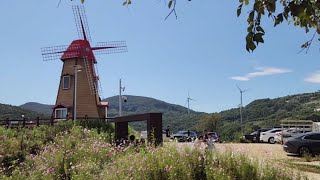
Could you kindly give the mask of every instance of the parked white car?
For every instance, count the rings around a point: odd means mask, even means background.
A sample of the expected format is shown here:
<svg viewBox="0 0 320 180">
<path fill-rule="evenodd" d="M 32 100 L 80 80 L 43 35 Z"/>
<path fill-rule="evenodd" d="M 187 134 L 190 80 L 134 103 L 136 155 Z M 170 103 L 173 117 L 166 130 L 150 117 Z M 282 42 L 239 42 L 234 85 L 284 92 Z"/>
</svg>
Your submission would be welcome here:
<svg viewBox="0 0 320 180">
<path fill-rule="evenodd" d="M 282 129 L 271 129 L 271 130 L 264 132 L 261 133 L 260 137 L 260 141 L 263 142 L 267 142 L 271 144 L 274 144 L 275 142 L 275 137 L 276 133 L 282 131 Z"/>
</svg>

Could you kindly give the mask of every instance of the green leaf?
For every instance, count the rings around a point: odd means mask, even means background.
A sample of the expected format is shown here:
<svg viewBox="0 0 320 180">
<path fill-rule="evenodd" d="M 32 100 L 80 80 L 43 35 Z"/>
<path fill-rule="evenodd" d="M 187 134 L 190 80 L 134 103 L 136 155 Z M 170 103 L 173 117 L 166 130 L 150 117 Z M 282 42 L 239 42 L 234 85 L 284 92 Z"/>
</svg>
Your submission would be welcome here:
<svg viewBox="0 0 320 180">
<path fill-rule="evenodd" d="M 122 3 L 124 4 L 122 5 L 127 5 L 127 1 L 126 1 Z"/>
<path fill-rule="evenodd" d="M 252 52 L 254 49 L 256 49 L 256 45 L 254 44 L 253 37 L 254 36 L 253 32 L 249 32 L 246 37 L 246 48 L 249 53 L 251 49 Z"/>
<path fill-rule="evenodd" d="M 250 22 L 253 22 L 254 18 L 254 12 L 256 11 L 251 11 L 249 15 L 249 18 Z"/>
<path fill-rule="evenodd" d="M 274 27 L 283 22 L 283 14 L 281 13 L 279 14 L 277 15 L 279 16 L 275 17 L 275 22 Z"/>
<path fill-rule="evenodd" d="M 248 5 L 249 4 L 249 0 L 245 0 L 245 5 Z"/>
<path fill-rule="evenodd" d="M 253 40 L 253 41 L 257 42 L 257 45 L 260 41 L 260 43 L 264 43 L 264 41 L 262 37 L 264 34 L 265 33 L 258 33 L 254 35 Z"/>
<path fill-rule="evenodd" d="M 261 26 L 257 26 L 256 30 L 260 32 L 266 33 L 265 32 Z"/>
<path fill-rule="evenodd" d="M 82 5 L 83 4 L 85 0 L 81 0 Z"/>
<path fill-rule="evenodd" d="M 129 0 L 128 3 L 129 6 L 132 2 L 130 1 L 132 0 Z"/>
<path fill-rule="evenodd" d="M 241 13 L 241 8 L 242 10 L 243 3 L 241 3 L 237 9 L 237 16 L 239 17 Z"/>
<path fill-rule="evenodd" d="M 172 1 L 169 1 L 168 6 L 169 10 L 171 8 L 173 1 L 174 0 L 170 0 Z"/>
</svg>

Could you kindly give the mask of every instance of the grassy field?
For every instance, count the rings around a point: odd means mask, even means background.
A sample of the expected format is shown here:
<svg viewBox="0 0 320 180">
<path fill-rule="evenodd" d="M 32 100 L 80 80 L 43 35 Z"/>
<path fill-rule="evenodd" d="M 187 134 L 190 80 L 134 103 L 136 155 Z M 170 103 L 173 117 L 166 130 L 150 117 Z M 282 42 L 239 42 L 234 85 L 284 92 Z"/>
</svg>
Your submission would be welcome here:
<svg viewBox="0 0 320 180">
<path fill-rule="evenodd" d="M 254 158 L 263 163 L 267 162 L 277 167 L 285 167 L 290 168 L 296 172 L 300 172 L 301 174 L 305 174 L 309 179 L 313 179 L 315 180 L 320 179 L 320 157 L 300 157 L 296 155 L 288 154 L 283 150 L 281 144 L 268 144 L 258 143 L 260 144 L 253 143 L 247 144 L 249 143 L 228 143 L 226 144 L 216 144 L 217 149 L 221 152 L 227 151 L 231 151 L 235 153 L 241 154 L 245 154 L 250 157 Z"/>
<path fill-rule="evenodd" d="M 217 150 L 208 150 L 203 146 L 192 143 L 164 143 L 163 146 L 155 147 L 153 145 L 142 144 L 138 146 L 115 146 L 111 143 L 113 138 L 111 127 L 93 128 L 94 125 L 75 125 L 68 123 L 62 123 L 51 127 L 47 126 L 43 126 L 26 129 L 7 129 L 0 127 L 0 137 L 1 141 L 0 146 L 0 179 L 107 179 L 114 180 L 135 179 L 139 180 L 149 179 L 155 180 L 175 179 L 188 180 L 195 179 L 204 180 L 208 179 L 225 180 L 231 180 L 236 179 L 241 180 L 256 179 L 254 180 L 295 179 L 305 179 L 298 171 L 288 167 L 281 167 L 271 161 L 262 161 L 252 156 L 246 152 L 248 144 L 241 149 L 240 145 L 232 144 L 217 144 Z M 261 150 L 254 150 L 258 153 Z"/>
</svg>

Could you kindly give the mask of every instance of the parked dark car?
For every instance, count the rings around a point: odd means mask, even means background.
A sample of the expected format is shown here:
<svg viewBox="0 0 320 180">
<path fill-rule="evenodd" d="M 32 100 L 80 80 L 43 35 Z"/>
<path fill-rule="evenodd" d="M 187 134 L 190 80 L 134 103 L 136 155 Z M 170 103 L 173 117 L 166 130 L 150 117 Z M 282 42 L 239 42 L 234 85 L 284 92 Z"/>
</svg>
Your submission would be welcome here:
<svg viewBox="0 0 320 180">
<path fill-rule="evenodd" d="M 177 133 L 172 135 L 171 138 L 179 142 L 186 142 L 190 141 L 189 142 L 193 141 L 197 138 L 197 134 L 193 131 L 178 131 Z"/>
<path fill-rule="evenodd" d="M 262 128 L 260 129 L 259 129 L 256 131 L 250 134 L 244 135 L 243 138 L 244 139 L 250 142 L 257 142 L 257 136 L 258 138 L 258 142 L 261 140 L 259 140 L 261 132 L 265 132 L 269 130 L 271 130 L 271 128 Z"/>
<path fill-rule="evenodd" d="M 320 154 L 320 133 L 311 132 L 309 133 L 303 134 L 298 136 L 287 139 L 284 143 L 283 148 L 287 153 L 298 154 L 301 156 L 306 155 L 315 155 Z"/>
</svg>

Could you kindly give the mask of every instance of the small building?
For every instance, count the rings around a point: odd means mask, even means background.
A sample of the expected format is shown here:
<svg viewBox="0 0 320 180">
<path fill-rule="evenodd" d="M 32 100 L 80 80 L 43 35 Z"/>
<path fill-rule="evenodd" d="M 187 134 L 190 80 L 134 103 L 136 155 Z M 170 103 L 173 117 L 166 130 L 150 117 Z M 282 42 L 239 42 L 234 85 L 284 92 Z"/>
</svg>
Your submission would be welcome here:
<svg viewBox="0 0 320 180">
<path fill-rule="evenodd" d="M 285 119 L 287 120 L 281 120 L 280 123 L 282 124 L 280 124 L 282 128 L 295 128 L 301 130 L 311 131 L 313 128 L 313 123 L 315 123 L 311 120 L 291 120 Z"/>
<path fill-rule="evenodd" d="M 313 132 L 320 132 L 320 122 L 313 122 L 312 131 Z"/>
</svg>

